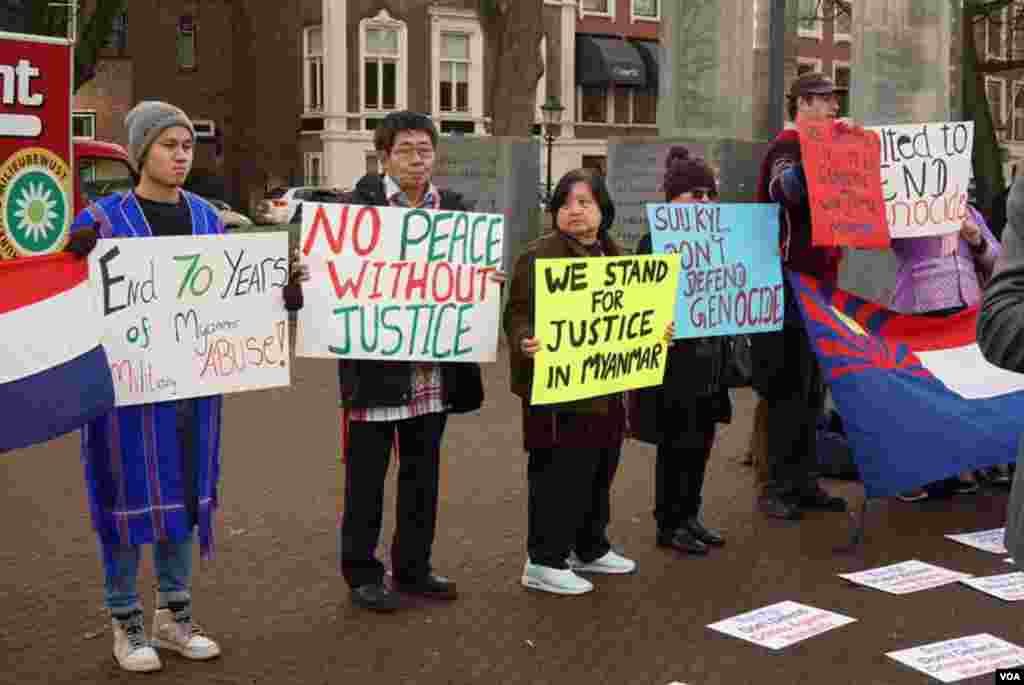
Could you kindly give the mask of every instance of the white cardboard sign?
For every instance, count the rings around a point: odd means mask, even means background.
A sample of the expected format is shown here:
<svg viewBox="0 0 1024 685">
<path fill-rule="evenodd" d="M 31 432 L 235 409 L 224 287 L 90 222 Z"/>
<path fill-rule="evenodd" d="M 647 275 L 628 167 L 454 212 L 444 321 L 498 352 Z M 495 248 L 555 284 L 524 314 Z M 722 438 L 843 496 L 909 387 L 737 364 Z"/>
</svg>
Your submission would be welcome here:
<svg viewBox="0 0 1024 685">
<path fill-rule="evenodd" d="M 1008 550 L 1005 546 L 1004 542 L 1005 534 L 1005 528 L 994 529 L 961 534 L 949 534 L 945 535 L 946 538 L 977 549 L 995 554 L 1006 554 Z"/>
<path fill-rule="evenodd" d="M 284 232 L 244 236 L 192 236 L 101 240 L 89 256 L 90 280 L 104 327 L 103 343 L 111 366 L 118 407 L 283 386 L 290 384 L 289 333 L 281 290 L 288 278 L 287 236 Z"/>
<path fill-rule="evenodd" d="M 972 575 L 961 573 L 915 560 L 905 562 L 848 574 L 839 574 L 839 576 L 854 583 L 893 594 L 900 595 L 950 584 Z"/>
<path fill-rule="evenodd" d="M 950 683 L 991 673 L 999 669 L 1010 668 L 1024 664 L 1024 649 L 994 636 L 983 633 L 887 653 L 886 656 L 945 683 Z"/>
<path fill-rule="evenodd" d="M 502 264 L 504 216 L 497 214 L 349 205 L 305 203 L 300 247 L 311 277 L 304 285 L 305 304 L 299 315 L 297 355 L 309 357 L 443 362 L 492 361 L 496 360 L 500 314 L 501 287 L 491 276 Z"/>
<path fill-rule="evenodd" d="M 871 127 L 880 136 L 883 192 L 891 238 L 901 238 L 948 234 L 958 231 L 966 213 L 969 180 L 972 174 L 973 121 L 941 122 Z"/>
<path fill-rule="evenodd" d="M 707 626 L 711 629 L 771 649 L 780 649 L 814 636 L 856 621 L 857 619 L 791 601 L 785 601 L 736 616 Z"/>
</svg>

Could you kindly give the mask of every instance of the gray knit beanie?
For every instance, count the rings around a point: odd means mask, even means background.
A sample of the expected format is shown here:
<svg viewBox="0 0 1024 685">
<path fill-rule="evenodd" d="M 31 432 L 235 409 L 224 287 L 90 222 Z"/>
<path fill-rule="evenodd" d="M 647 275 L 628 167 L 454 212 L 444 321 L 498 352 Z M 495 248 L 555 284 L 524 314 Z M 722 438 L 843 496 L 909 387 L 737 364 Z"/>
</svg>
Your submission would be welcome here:
<svg viewBox="0 0 1024 685">
<path fill-rule="evenodd" d="M 183 110 L 173 105 L 159 101 L 141 101 L 125 117 L 125 124 L 128 134 L 128 154 L 131 163 L 136 172 L 140 173 L 149 147 L 164 130 L 174 126 L 181 126 L 189 130 L 194 139 L 195 135 L 193 124 Z"/>
</svg>

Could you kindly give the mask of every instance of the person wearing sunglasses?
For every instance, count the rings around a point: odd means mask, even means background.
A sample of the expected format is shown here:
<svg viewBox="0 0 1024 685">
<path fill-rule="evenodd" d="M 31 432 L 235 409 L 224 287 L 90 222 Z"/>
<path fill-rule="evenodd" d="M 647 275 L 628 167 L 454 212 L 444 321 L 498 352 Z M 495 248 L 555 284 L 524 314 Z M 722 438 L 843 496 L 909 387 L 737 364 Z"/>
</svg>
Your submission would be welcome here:
<svg viewBox="0 0 1024 685">
<path fill-rule="evenodd" d="M 705 527 L 699 518 L 706 468 L 716 434 L 716 423 L 729 423 L 732 416 L 732 404 L 722 378 L 727 356 L 726 337 L 709 337 L 674 341 L 670 345 L 663 384 L 631 392 L 630 432 L 632 438 L 656 446 L 655 469 L 655 497 L 656 545 L 686 554 L 706 555 L 710 546 L 724 546 L 725 540 L 719 533 Z M 666 201 L 673 203 L 705 203 L 718 201 L 717 185 L 713 171 L 702 159 L 692 157 L 685 147 L 673 146 L 667 156 L 663 185 Z M 637 245 L 637 254 L 652 254 L 652 237 L 647 233 Z"/>
</svg>

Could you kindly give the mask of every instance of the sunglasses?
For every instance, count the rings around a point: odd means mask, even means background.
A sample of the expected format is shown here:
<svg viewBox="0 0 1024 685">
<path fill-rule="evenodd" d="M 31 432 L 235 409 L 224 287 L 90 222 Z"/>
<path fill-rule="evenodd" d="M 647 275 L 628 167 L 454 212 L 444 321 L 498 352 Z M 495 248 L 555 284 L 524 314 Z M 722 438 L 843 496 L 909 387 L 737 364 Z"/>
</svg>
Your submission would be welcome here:
<svg viewBox="0 0 1024 685">
<path fill-rule="evenodd" d="M 717 199 L 718 195 L 716 191 L 705 188 L 696 188 L 688 191 L 694 200 L 698 200 L 698 201 L 707 199 L 712 201 Z"/>
</svg>

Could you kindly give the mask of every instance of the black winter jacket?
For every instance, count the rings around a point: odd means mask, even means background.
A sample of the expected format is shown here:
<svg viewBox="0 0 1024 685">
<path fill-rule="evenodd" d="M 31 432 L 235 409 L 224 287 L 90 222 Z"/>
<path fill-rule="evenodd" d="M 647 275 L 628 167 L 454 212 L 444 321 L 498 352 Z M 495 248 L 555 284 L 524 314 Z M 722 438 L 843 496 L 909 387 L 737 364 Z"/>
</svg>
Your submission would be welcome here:
<svg viewBox="0 0 1024 685">
<path fill-rule="evenodd" d="M 341 404 L 347 408 L 365 408 L 399 406 L 407 404 L 412 397 L 412 362 L 351 359 L 340 359 L 339 364 L 339 375 Z M 483 389 L 480 366 L 472 362 L 440 363 L 442 373 L 444 401 L 451 413 L 463 413 L 478 410 L 483 403 Z M 358 181 L 354 190 L 342 196 L 343 203 L 369 206 L 388 206 L 382 176 L 368 174 Z M 452 191 L 440 190 L 440 209 L 456 211 L 468 211 L 461 195 Z"/>
</svg>

